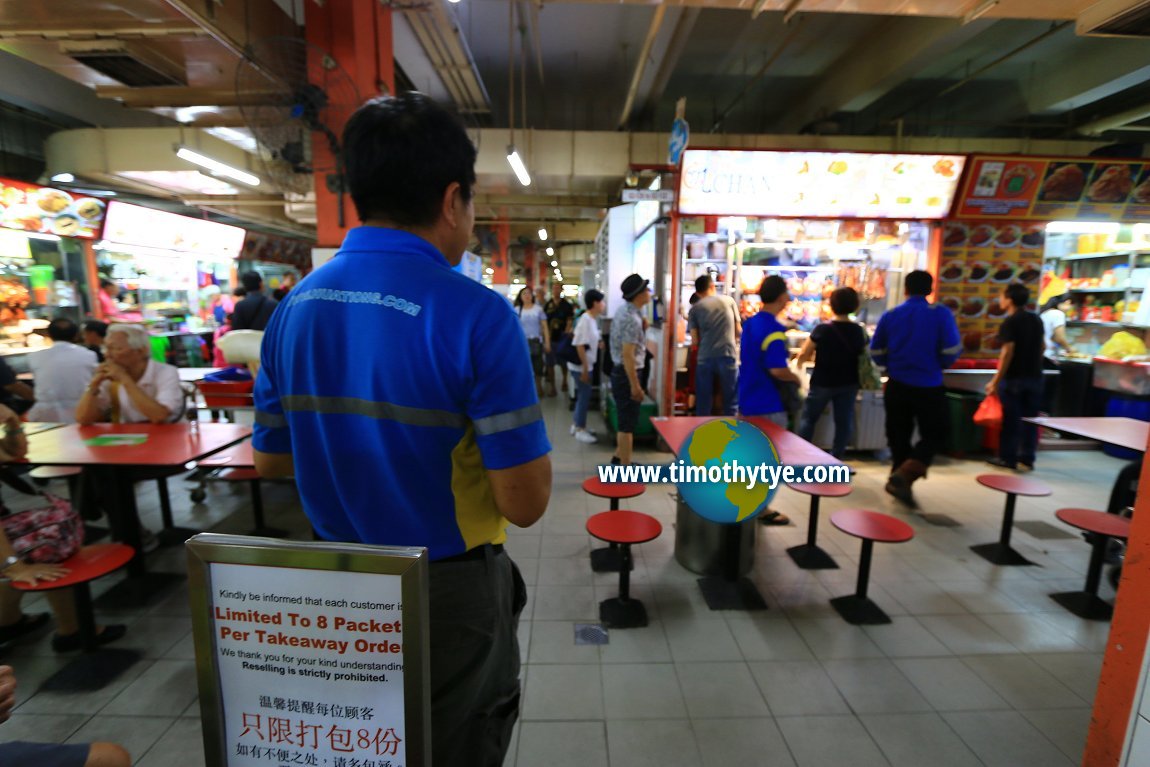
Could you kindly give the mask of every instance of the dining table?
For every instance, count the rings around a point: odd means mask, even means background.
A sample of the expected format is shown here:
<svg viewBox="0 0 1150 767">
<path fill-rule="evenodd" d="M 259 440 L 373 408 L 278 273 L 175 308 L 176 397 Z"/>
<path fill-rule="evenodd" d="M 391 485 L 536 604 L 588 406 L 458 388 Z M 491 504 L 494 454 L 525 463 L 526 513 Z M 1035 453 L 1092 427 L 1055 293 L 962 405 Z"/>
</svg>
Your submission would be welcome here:
<svg viewBox="0 0 1150 767">
<path fill-rule="evenodd" d="M 752 581 L 741 574 L 753 564 L 753 544 L 756 519 L 740 522 L 722 524 L 722 539 L 720 552 L 721 570 L 719 574 L 710 574 L 698 579 L 698 586 L 709 608 L 713 610 L 767 610 L 766 602 Z M 842 466 L 842 462 L 813 444 L 766 418 L 740 416 L 738 420 L 746 421 L 757 427 L 775 445 L 780 465 L 809 466 L 821 465 Z M 706 423 L 732 417 L 714 416 L 652 417 L 652 423 L 659 436 L 675 456 L 679 459 L 683 445 L 695 430 Z M 676 524 L 676 543 L 677 557 L 681 539 L 688 525 Z M 708 520 L 698 520 L 708 527 L 719 525 Z M 689 521 L 680 516 L 680 523 Z M 750 545 L 745 545 L 749 535 Z"/>
<path fill-rule="evenodd" d="M 1150 422 L 1124 417 L 1052 417 L 1041 416 L 1024 418 L 1023 420 L 1041 427 L 1088 438 L 1096 441 L 1145 453 L 1150 439 Z"/>
<path fill-rule="evenodd" d="M 156 472 L 166 470 L 176 472 L 246 439 L 252 433 L 249 425 L 180 422 L 168 424 L 118 424 L 68 425 L 28 435 L 27 463 L 42 466 L 79 466 L 91 474 L 92 482 L 105 500 L 103 506 L 111 524 L 113 536 L 133 548 L 137 552 L 127 567 L 128 577 L 97 600 L 98 604 L 109 607 L 134 606 L 146 604 L 164 593 L 173 583 L 183 579 L 182 575 L 148 571 L 142 546 L 140 521 L 134 486 L 141 478 L 154 479 Z"/>
</svg>

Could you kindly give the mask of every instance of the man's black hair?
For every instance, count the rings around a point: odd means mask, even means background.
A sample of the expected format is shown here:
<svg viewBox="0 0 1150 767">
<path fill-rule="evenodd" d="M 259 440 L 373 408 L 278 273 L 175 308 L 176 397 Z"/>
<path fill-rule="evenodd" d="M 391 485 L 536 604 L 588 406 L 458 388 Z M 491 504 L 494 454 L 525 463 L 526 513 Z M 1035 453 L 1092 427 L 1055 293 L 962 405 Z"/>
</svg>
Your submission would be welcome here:
<svg viewBox="0 0 1150 767">
<path fill-rule="evenodd" d="M 933 278 L 930 273 L 922 270 L 915 270 L 908 273 L 904 281 L 904 288 L 907 296 L 917 296 L 924 297 L 930 295 L 933 289 Z"/>
<path fill-rule="evenodd" d="M 775 275 L 770 275 L 765 278 L 760 286 L 759 293 L 761 299 L 764 304 L 770 304 L 776 301 L 781 296 L 787 292 L 786 282 L 781 276 Z"/>
<path fill-rule="evenodd" d="M 695 289 L 696 293 L 701 294 L 706 292 L 711 288 L 713 281 L 709 274 L 704 274 L 695 279 Z"/>
<path fill-rule="evenodd" d="M 585 304 L 588 310 L 593 307 L 596 303 L 604 300 L 605 296 L 600 290 L 592 289 L 586 292 L 584 296 Z"/>
<path fill-rule="evenodd" d="M 52 320 L 47 327 L 47 333 L 49 338 L 54 342 L 74 342 L 78 336 L 79 329 L 74 321 L 65 317 L 60 317 Z"/>
<path fill-rule="evenodd" d="M 99 281 L 99 285 L 101 289 L 106 287 L 113 286 L 116 284 L 113 280 L 106 278 L 101 278 Z"/>
<path fill-rule="evenodd" d="M 84 323 L 83 329 L 85 331 L 94 333 L 103 339 L 107 333 L 108 323 L 97 320 L 89 320 Z"/>
<path fill-rule="evenodd" d="M 459 182 L 462 200 L 470 201 L 476 180 L 475 165 L 477 153 L 465 129 L 453 114 L 422 93 L 408 92 L 398 96 L 373 99 L 361 106 L 348 122 L 343 133 L 344 160 L 349 191 L 361 221 L 380 220 L 402 227 L 430 226 L 439 218 L 444 193 L 451 183 Z"/>
<path fill-rule="evenodd" d="M 1010 284 L 1004 289 L 1004 293 L 1014 306 L 1019 308 L 1023 308 L 1029 303 L 1031 294 L 1030 290 L 1024 284 L 1015 282 Z"/>
<path fill-rule="evenodd" d="M 246 292 L 250 293 L 260 291 L 262 288 L 263 280 L 259 273 L 252 271 L 248 271 L 241 275 L 241 281 Z"/>
<path fill-rule="evenodd" d="M 857 311 L 860 305 L 859 295 L 855 289 L 848 287 L 843 287 L 833 291 L 830 297 L 830 304 L 832 312 L 837 315 L 848 315 Z"/>
</svg>

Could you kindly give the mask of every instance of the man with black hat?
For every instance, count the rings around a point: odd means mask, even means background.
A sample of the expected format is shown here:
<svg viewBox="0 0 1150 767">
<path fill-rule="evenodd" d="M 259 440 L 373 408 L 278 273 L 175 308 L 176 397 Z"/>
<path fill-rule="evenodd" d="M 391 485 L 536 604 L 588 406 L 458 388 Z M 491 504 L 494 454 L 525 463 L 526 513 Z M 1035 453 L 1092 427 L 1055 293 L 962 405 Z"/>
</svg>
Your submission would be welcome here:
<svg viewBox="0 0 1150 767">
<path fill-rule="evenodd" d="M 633 434 L 639 418 L 640 407 L 645 395 L 638 373 L 645 361 L 645 333 L 641 309 L 651 300 L 647 289 L 649 281 L 636 274 L 631 274 L 621 283 L 621 291 L 625 302 L 615 311 L 610 330 L 610 352 L 614 365 L 611 375 L 612 392 L 617 412 L 617 448 L 611 463 L 630 464 L 633 444 Z"/>
</svg>

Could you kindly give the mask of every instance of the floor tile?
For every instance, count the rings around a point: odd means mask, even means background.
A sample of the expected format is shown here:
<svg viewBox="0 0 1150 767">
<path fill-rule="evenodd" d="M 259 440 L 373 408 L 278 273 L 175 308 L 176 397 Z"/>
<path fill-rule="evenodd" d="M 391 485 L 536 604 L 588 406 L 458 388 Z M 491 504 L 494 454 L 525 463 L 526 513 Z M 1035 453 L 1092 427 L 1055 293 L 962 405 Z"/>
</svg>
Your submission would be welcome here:
<svg viewBox="0 0 1150 767">
<path fill-rule="evenodd" d="M 527 676 L 525 700 L 522 715 L 523 721 L 542 720 L 582 720 L 603 718 L 603 702 L 602 687 L 599 674 L 589 673 L 584 665 L 532 665 Z"/>
<path fill-rule="evenodd" d="M 1093 702 L 1097 690 L 1103 659 L 1102 653 L 1042 653 L 1030 655 L 1032 660 L 1052 674 L 1061 682 L 1087 702 Z"/>
<path fill-rule="evenodd" d="M 702 767 L 733 767 L 747 765 L 758 767 L 795 767 L 795 763 L 775 721 L 769 718 L 750 719 L 746 718 L 731 719 L 694 719 L 693 724 L 697 744 L 702 756 Z"/>
<path fill-rule="evenodd" d="M 952 652 L 958 655 L 989 654 L 1009 653 L 1018 651 L 1014 645 L 977 616 L 968 615 L 939 615 L 918 617 L 921 623 L 927 629 Z"/>
<path fill-rule="evenodd" d="M 861 627 L 869 638 L 888 658 L 927 657 L 934 657 L 950 655 L 948 648 L 926 629 L 919 620 L 911 616 L 892 616 L 892 624 Z"/>
<path fill-rule="evenodd" d="M 678 663 L 676 668 L 690 717 L 695 720 L 706 718 L 726 718 L 742 716 L 755 717 L 768 716 L 770 711 L 746 664 L 742 662 L 722 663 Z"/>
<path fill-rule="evenodd" d="M 773 715 L 777 717 L 788 716 L 849 713 L 850 709 L 821 664 L 814 661 L 758 662 L 749 664 L 752 673 Z"/>
<path fill-rule="evenodd" d="M 1020 614 L 991 614 L 981 615 L 982 620 L 1003 636 L 1021 651 L 1029 653 L 1062 652 L 1074 652 L 1084 649 L 1072 636 L 1064 632 L 1060 627 L 1042 618 L 1040 614 L 1030 613 Z"/>
<path fill-rule="evenodd" d="M 590 566 L 590 561 L 580 558 L 564 558 L 546 557 L 540 559 L 538 564 L 537 585 L 544 586 L 580 586 L 593 585 L 593 572 Z M 612 574 L 617 582 L 618 575 Z"/>
<path fill-rule="evenodd" d="M 172 756 L 179 754 L 179 767 L 204 767 L 203 739 L 201 726 L 199 720 L 179 718 L 173 724 L 136 764 L 135 767 L 172 767 Z"/>
<path fill-rule="evenodd" d="M 636 629 L 623 629 L 609 630 L 609 642 L 599 648 L 601 662 L 605 664 L 646 662 L 651 663 L 670 662 L 672 658 L 662 621 L 652 621 L 648 626 Z"/>
<path fill-rule="evenodd" d="M 524 722 L 520 724 L 516 763 L 521 767 L 609 767 L 605 724 L 600 721 L 589 722 Z"/>
<path fill-rule="evenodd" d="M 59 713 L 94 714 L 98 713 L 143 674 L 155 662 L 142 660 L 131 667 L 102 689 L 88 692 L 38 692 L 24 703 L 19 709 L 19 713 Z"/>
<path fill-rule="evenodd" d="M 961 659 L 1009 703 L 1016 708 L 1026 709 L 1068 708 L 1084 706 L 1088 703 L 1027 656 L 970 656 Z"/>
<path fill-rule="evenodd" d="M 855 714 L 879 713 L 909 713 L 930 710 L 930 705 L 891 661 L 884 659 L 855 659 L 847 660 L 824 661 L 823 665 L 826 672 Z"/>
<path fill-rule="evenodd" d="M 63 742 L 80 729 L 90 718 L 87 714 L 39 714 L 16 712 L 9 719 L 0 729 L 0 742 L 19 740 L 38 742 Z"/>
<path fill-rule="evenodd" d="M 937 711 L 980 711 L 1011 708 L 1009 704 L 999 695 L 968 666 L 956 658 L 935 658 L 931 659 L 899 659 L 894 663 Z"/>
<path fill-rule="evenodd" d="M 666 619 L 663 622 L 674 662 L 734 661 L 742 660 L 742 655 L 725 621 L 720 618 L 715 618 L 708 620 Z"/>
<path fill-rule="evenodd" d="M 1054 744 L 1017 712 L 969 712 L 965 713 L 948 713 L 942 715 L 968 746 L 988 767 L 1070 767 L 1079 763 L 1063 754 Z"/>
<path fill-rule="evenodd" d="M 884 755 L 893 767 L 920 767 L 928 762 L 931 767 L 981 767 L 982 762 L 963 742 L 954 731 L 939 715 L 932 713 L 913 714 L 884 714 L 860 715 L 861 721 Z"/>
<path fill-rule="evenodd" d="M 528 656 L 530 663 L 547 663 L 556 664 L 589 663 L 594 664 L 599 662 L 599 647 L 594 645 L 576 645 L 574 634 L 574 623 L 569 621 L 551 621 L 533 620 L 530 648 Z"/>
<path fill-rule="evenodd" d="M 687 720 L 660 720 L 656 721 L 608 721 L 607 726 L 609 757 L 611 765 L 624 765 L 628 767 L 698 767 L 701 761 L 691 723 Z"/>
<path fill-rule="evenodd" d="M 534 592 L 534 606 L 532 616 L 535 621 L 565 621 L 598 622 L 598 602 L 596 601 L 594 587 L 588 586 L 536 586 Z"/>
<path fill-rule="evenodd" d="M 1092 709 L 1088 707 L 1074 709 L 1057 709 L 1022 711 L 1027 720 L 1041 732 L 1067 756 L 1077 763 L 1081 763 L 1092 716 Z"/>
<path fill-rule="evenodd" d="M 175 717 L 147 716 L 113 716 L 101 714 L 91 718 L 65 742 L 72 743 L 88 743 L 99 741 L 115 743 L 123 747 L 135 758 L 143 755 L 174 725 Z"/>
<path fill-rule="evenodd" d="M 820 619 L 799 618 L 792 620 L 793 624 L 804 640 L 815 657 L 823 660 L 832 659 L 882 657 L 883 653 L 861 627 L 848 624 L 840 617 Z"/>
<path fill-rule="evenodd" d="M 179 716 L 197 695 L 195 665 L 193 661 L 179 660 L 158 660 L 105 707 L 101 710 L 101 714 L 116 715 L 136 715 Z"/>
<path fill-rule="evenodd" d="M 728 619 L 728 627 L 733 635 L 745 660 L 750 661 L 795 660 L 808 660 L 814 657 L 804 640 L 788 619 L 776 617 L 770 618 L 753 617 L 744 619 Z"/>
<path fill-rule="evenodd" d="M 618 664 L 602 667 L 603 691 L 607 719 L 612 721 L 628 719 L 682 719 L 688 716 L 684 698 L 684 692 L 677 675 L 675 666 L 669 663 L 654 663 L 650 664 Z"/>
<path fill-rule="evenodd" d="M 853 767 L 889 767 L 889 763 L 869 734 L 855 716 L 810 716 L 806 717 L 781 717 L 776 720 L 798 767 L 827 767 L 831 765 L 849 765 Z"/>
</svg>

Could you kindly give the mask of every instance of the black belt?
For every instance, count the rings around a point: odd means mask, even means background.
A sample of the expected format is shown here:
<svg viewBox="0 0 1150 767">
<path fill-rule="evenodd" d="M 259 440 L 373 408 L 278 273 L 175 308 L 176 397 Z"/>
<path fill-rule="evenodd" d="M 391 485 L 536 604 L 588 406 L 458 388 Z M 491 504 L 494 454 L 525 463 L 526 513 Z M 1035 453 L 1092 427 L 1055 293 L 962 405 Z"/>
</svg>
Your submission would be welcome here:
<svg viewBox="0 0 1150 767">
<path fill-rule="evenodd" d="M 505 550 L 503 544 L 483 544 L 460 554 L 433 561 L 431 564 L 480 560 L 486 559 L 489 555 L 494 556 L 502 553 Z"/>
</svg>

